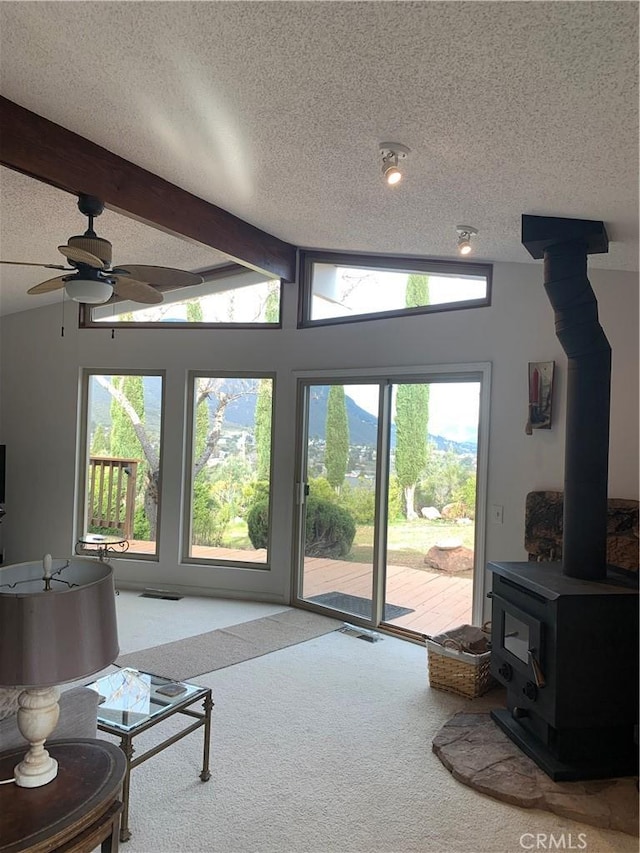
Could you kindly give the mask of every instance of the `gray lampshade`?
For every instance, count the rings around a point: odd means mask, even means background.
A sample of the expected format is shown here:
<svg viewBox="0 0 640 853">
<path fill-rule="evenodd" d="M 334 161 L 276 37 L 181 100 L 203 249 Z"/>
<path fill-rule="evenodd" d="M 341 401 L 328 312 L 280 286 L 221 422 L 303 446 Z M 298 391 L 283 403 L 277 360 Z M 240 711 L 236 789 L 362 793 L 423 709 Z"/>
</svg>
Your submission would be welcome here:
<svg viewBox="0 0 640 853">
<path fill-rule="evenodd" d="M 51 567 L 51 590 L 45 590 L 43 561 L 0 566 L 0 686 L 48 687 L 92 675 L 111 664 L 119 654 L 113 574 L 110 566 L 94 559 L 53 559 Z"/>
</svg>

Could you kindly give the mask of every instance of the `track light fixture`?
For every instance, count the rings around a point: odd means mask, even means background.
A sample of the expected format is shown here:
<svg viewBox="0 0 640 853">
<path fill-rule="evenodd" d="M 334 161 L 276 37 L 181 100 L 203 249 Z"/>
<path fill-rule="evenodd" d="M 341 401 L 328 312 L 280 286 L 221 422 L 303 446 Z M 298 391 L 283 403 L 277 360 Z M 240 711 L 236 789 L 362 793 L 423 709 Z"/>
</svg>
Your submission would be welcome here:
<svg viewBox="0 0 640 853">
<path fill-rule="evenodd" d="M 472 237 L 477 235 L 478 233 L 477 229 L 464 225 L 458 225 L 456 229 L 458 236 L 458 241 L 457 245 L 459 254 L 466 256 L 472 252 L 472 246 L 471 241 Z"/>
<path fill-rule="evenodd" d="M 401 161 L 406 159 L 410 149 L 402 144 L 391 142 L 386 142 L 379 145 L 380 154 L 382 159 L 382 170 L 385 181 L 388 185 L 396 185 L 402 180 L 402 172 L 399 165 Z"/>
</svg>

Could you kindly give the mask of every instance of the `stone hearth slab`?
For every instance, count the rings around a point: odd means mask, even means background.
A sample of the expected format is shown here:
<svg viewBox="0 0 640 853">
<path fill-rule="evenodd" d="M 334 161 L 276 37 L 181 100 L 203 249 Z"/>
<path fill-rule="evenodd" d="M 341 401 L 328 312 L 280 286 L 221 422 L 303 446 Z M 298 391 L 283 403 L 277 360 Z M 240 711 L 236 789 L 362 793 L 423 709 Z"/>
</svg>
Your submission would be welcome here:
<svg viewBox="0 0 640 853">
<path fill-rule="evenodd" d="M 638 835 L 638 795 L 637 778 L 568 782 L 554 782 L 500 730 L 487 713 L 460 712 L 445 724 L 433 740 L 433 750 L 445 766 L 457 780 L 485 794 L 517 806 L 542 809 L 589 825 L 621 831 L 633 835 Z"/>
</svg>

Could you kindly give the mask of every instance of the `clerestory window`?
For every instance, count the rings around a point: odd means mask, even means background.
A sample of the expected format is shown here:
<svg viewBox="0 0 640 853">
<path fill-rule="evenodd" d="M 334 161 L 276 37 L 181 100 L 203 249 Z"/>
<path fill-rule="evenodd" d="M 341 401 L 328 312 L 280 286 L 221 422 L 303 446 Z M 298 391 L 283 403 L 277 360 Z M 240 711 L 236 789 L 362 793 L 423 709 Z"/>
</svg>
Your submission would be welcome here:
<svg viewBox="0 0 640 853">
<path fill-rule="evenodd" d="M 299 327 L 345 323 L 408 315 L 474 308 L 490 305 L 492 265 L 462 261 L 443 261 L 420 258 L 395 258 L 311 251 L 306 251 L 300 257 L 301 300 L 299 314 Z"/>
<path fill-rule="evenodd" d="M 79 325 L 83 328 L 192 328 L 197 327 L 280 328 L 281 281 L 265 274 L 234 264 L 203 272 L 204 280 L 201 284 L 173 289 L 162 287 L 155 288 L 163 295 L 160 304 L 145 304 L 113 297 L 108 303 L 96 306 L 82 305 Z"/>
</svg>

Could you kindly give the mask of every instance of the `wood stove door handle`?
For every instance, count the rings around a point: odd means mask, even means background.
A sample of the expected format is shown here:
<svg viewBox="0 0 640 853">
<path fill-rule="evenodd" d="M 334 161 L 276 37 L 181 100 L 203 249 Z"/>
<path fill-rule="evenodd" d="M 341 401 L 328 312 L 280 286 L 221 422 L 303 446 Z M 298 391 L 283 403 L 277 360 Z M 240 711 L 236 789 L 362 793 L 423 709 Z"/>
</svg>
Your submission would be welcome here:
<svg viewBox="0 0 640 853">
<path fill-rule="evenodd" d="M 533 671 L 535 683 L 538 688 L 544 688 L 546 685 L 546 680 L 539 662 L 531 649 L 528 652 L 529 662 Z"/>
</svg>

